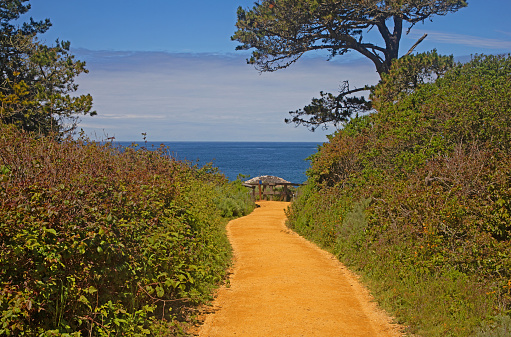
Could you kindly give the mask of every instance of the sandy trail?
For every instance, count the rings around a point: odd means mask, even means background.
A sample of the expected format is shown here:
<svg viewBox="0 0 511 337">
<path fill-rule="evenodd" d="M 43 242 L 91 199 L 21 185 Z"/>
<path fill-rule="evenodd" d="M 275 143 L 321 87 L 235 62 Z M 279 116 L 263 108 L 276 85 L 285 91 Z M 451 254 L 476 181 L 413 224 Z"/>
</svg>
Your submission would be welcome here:
<svg viewBox="0 0 511 337">
<path fill-rule="evenodd" d="M 213 313 L 209 314 L 199 332 L 199 336 L 209 337 L 248 336 L 254 337 L 267 336 L 400 336 L 398 327 L 389 323 L 390 319 L 371 302 L 370 296 L 351 273 L 331 255 L 286 228 L 284 210 L 289 203 L 267 201 L 259 203 L 260 207 L 248 216 L 231 221 L 227 227 L 229 238 L 234 249 L 235 261 L 233 273 L 230 278 L 230 287 L 221 287 L 213 304 Z"/>
</svg>

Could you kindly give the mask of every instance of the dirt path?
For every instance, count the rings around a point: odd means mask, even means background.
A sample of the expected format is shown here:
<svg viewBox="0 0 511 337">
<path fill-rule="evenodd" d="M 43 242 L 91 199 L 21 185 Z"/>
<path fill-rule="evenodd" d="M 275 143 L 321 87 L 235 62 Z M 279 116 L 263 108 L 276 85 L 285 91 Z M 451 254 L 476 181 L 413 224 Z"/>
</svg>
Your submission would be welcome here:
<svg viewBox="0 0 511 337">
<path fill-rule="evenodd" d="M 199 332 L 199 336 L 208 337 L 248 336 L 252 337 L 273 336 L 365 336 L 400 336 L 398 328 L 389 323 L 389 318 L 372 303 L 368 292 L 357 282 L 355 277 L 332 256 L 286 228 L 284 210 L 289 203 L 277 202 L 261 202 L 256 210 L 248 216 L 231 221 L 228 225 L 228 234 L 234 250 L 235 264 L 230 280 L 230 287 L 221 288 L 213 304 L 214 312 L 208 315 Z"/>
</svg>

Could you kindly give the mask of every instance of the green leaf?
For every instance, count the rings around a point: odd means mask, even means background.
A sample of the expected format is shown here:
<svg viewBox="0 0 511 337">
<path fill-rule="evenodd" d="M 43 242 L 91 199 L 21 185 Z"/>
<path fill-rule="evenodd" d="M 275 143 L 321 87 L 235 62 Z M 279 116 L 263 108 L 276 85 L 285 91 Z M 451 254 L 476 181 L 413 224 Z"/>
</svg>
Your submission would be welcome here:
<svg viewBox="0 0 511 337">
<path fill-rule="evenodd" d="M 115 325 L 120 326 L 121 324 L 125 324 L 129 323 L 127 321 L 123 319 L 115 318 L 114 321 Z"/>
<path fill-rule="evenodd" d="M 43 228 L 44 231 L 48 233 L 52 234 L 56 236 L 57 234 L 56 230 L 51 228 L 50 229 L 46 228 Z"/>
<path fill-rule="evenodd" d="M 157 286 L 159 287 L 156 287 L 156 292 L 158 297 L 163 297 L 164 295 L 164 290 L 161 286 Z"/>
<path fill-rule="evenodd" d="M 92 294 L 98 291 L 97 290 L 94 286 L 93 286 L 89 286 L 88 288 L 84 290 L 87 293 Z"/>
<path fill-rule="evenodd" d="M 86 297 L 82 295 L 81 295 L 78 300 L 80 302 L 84 304 L 90 309 L 91 309 L 91 307 L 90 303 Z"/>
</svg>

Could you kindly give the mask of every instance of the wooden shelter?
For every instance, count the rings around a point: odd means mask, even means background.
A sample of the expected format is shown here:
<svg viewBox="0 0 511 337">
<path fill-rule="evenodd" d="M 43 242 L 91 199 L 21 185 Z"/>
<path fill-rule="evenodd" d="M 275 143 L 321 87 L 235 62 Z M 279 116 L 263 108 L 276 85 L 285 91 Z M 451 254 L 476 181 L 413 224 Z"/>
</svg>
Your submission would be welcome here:
<svg viewBox="0 0 511 337">
<path fill-rule="evenodd" d="M 258 195 L 260 201 L 268 197 L 271 201 L 278 196 L 279 200 L 287 201 L 292 199 L 292 194 L 290 190 L 289 191 L 289 186 L 300 186 L 300 184 L 292 183 L 283 179 L 279 177 L 266 175 L 253 178 L 244 182 L 243 185 L 247 187 L 252 189 L 252 196 L 254 201 Z"/>
</svg>

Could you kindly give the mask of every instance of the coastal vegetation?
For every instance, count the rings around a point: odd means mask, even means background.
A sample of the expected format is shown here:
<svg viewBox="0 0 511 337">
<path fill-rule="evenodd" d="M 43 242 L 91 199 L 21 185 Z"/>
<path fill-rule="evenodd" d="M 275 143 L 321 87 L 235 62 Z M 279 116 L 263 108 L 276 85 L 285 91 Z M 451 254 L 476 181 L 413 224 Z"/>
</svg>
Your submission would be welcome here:
<svg viewBox="0 0 511 337">
<path fill-rule="evenodd" d="M 406 56 L 395 62 L 371 95 L 377 112 L 351 119 L 344 128 L 334 133 L 312 158 L 307 183 L 288 213 L 290 227 L 334 253 L 342 261 L 360 274 L 380 303 L 396 317 L 397 321 L 409 326 L 409 333 L 427 336 L 506 336 L 511 330 L 511 108 L 511 56 L 475 56 L 466 64 L 453 64 L 452 58 L 440 57 L 433 53 Z"/>
<path fill-rule="evenodd" d="M 242 43 L 237 49 L 256 49 L 249 61 L 264 71 L 274 71 L 291 65 L 306 52 L 324 48 L 333 57 L 355 50 L 371 60 L 382 79 L 378 85 L 352 89 L 346 83 L 339 94 L 323 93 L 308 106 L 293 112 L 291 122 L 313 128 L 327 124 L 343 125 L 312 157 L 307 184 L 301 188 L 287 215 L 290 227 L 328 250 L 362 276 L 379 302 L 414 334 L 429 336 L 506 336 L 511 330 L 511 56 L 476 56 L 466 64 L 456 64 L 452 57 L 429 53 L 411 54 L 422 38 L 400 59 L 398 50 L 404 24 L 412 28 L 418 22 L 465 8 L 466 1 L 389 1 L 343 2 L 303 0 L 267 0 L 256 3 L 252 10 L 238 9 L 238 30 L 232 38 Z M 250 213 L 254 205 L 240 181 L 230 182 L 209 165 L 202 167 L 174 159 L 165 147 L 150 151 L 136 146 L 119 149 L 108 143 L 97 143 L 82 136 L 70 138 L 80 115 L 94 115 L 91 95 L 76 95 L 75 77 L 87 71 L 83 62 L 74 59 L 67 41 L 45 46 L 36 37 L 51 27 L 49 20 L 14 25 L 30 8 L 26 0 L 1 1 L 0 5 L 0 336 L 183 336 L 199 305 L 210 301 L 213 289 L 223 280 L 232 257 L 224 226 L 228 219 Z M 373 28 L 386 42 L 381 46 L 364 41 L 363 31 Z M 371 90 L 371 101 L 351 94 Z M 372 108 L 374 113 L 351 117 Z"/>
<path fill-rule="evenodd" d="M 230 246 L 226 237 L 225 225 L 229 217 L 248 214 L 254 206 L 240 182 L 230 182 L 209 166 L 201 167 L 173 159 L 164 147 L 151 151 L 132 147 L 118 149 L 109 144 L 101 144 L 84 139 L 74 140 L 36 134 L 20 130 L 13 125 L 0 125 L 0 336 L 142 336 L 146 335 L 171 336 L 184 334 L 184 327 L 191 319 L 197 306 L 210 300 L 212 291 L 224 278 L 230 262 Z"/>
</svg>

